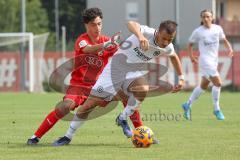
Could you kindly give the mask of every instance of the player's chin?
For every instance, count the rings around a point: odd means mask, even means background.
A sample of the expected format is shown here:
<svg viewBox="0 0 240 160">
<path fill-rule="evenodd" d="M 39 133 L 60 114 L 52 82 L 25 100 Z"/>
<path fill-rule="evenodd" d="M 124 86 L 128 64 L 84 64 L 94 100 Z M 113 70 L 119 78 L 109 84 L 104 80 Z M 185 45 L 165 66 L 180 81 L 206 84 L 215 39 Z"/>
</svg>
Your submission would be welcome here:
<svg viewBox="0 0 240 160">
<path fill-rule="evenodd" d="M 101 34 L 101 32 L 94 32 L 94 37 L 99 37 Z"/>
</svg>

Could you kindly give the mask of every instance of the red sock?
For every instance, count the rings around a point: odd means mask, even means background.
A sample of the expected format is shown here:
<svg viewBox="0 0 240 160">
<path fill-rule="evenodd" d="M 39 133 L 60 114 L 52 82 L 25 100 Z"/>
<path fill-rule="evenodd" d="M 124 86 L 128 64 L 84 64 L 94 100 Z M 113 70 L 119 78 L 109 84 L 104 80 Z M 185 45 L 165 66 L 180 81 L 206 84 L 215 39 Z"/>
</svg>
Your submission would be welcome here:
<svg viewBox="0 0 240 160">
<path fill-rule="evenodd" d="M 134 110 L 136 111 L 130 116 L 130 118 L 135 128 L 139 127 L 143 125 L 142 121 L 140 117 L 140 114 L 138 110 Z"/>
<path fill-rule="evenodd" d="M 63 115 L 62 117 L 59 113 L 58 115 L 58 111 L 56 109 L 54 110 L 47 115 L 47 116 L 41 124 L 38 129 L 34 134 L 36 136 L 39 138 L 40 138 L 54 126 L 57 121 L 63 117 Z"/>
<path fill-rule="evenodd" d="M 140 114 L 138 110 L 135 110 L 133 114 L 130 116 L 130 120 L 131 120 L 135 128 L 139 127 L 143 125 L 142 121 L 140 117 Z M 127 106 L 127 102 L 125 101 L 123 102 L 124 108 Z"/>
</svg>

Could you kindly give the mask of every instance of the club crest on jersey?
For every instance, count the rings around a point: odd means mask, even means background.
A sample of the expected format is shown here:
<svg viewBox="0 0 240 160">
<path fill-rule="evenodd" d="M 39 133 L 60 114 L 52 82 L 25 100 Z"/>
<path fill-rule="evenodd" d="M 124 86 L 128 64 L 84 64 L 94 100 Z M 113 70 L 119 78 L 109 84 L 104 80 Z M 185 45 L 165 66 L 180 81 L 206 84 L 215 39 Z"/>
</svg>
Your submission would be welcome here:
<svg viewBox="0 0 240 160">
<path fill-rule="evenodd" d="M 101 86 L 100 85 L 97 89 L 98 94 L 99 93 L 102 93 L 104 90 L 105 89 Z"/>
<path fill-rule="evenodd" d="M 87 46 L 87 42 L 84 40 L 83 40 L 79 42 L 79 47 L 81 48 Z"/>
<path fill-rule="evenodd" d="M 161 54 L 161 52 L 159 51 L 155 51 L 153 54 L 153 56 L 157 56 Z"/>
</svg>

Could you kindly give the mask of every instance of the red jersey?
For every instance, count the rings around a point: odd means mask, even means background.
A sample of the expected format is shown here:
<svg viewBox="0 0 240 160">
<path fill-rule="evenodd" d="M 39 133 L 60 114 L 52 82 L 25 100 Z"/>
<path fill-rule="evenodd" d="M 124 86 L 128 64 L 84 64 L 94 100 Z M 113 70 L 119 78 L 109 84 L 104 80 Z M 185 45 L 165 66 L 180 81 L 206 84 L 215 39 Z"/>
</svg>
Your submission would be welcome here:
<svg viewBox="0 0 240 160">
<path fill-rule="evenodd" d="M 79 85 L 92 88 L 102 71 L 106 64 L 107 64 L 108 60 L 113 54 L 116 50 L 117 49 L 114 49 L 110 51 L 104 51 L 102 55 L 101 56 L 96 53 L 84 53 L 83 50 L 87 45 L 94 45 L 103 43 L 109 40 L 111 38 L 106 36 L 102 35 L 99 37 L 99 41 L 97 43 L 93 43 L 87 33 L 84 33 L 78 37 L 75 43 L 74 50 L 75 51 L 74 56 L 80 58 L 75 59 L 75 61 L 80 61 L 81 66 L 77 68 L 72 72 L 71 77 L 70 84 L 73 85 Z M 75 67 L 77 63 L 79 66 L 79 62 L 75 62 Z"/>
</svg>

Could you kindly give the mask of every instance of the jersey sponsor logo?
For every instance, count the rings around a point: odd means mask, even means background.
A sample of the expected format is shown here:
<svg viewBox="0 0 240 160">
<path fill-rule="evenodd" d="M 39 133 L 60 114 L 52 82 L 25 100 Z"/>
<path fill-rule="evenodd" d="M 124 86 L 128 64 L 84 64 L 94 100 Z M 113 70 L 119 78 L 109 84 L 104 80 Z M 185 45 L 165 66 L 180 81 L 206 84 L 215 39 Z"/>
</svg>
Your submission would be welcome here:
<svg viewBox="0 0 240 160">
<path fill-rule="evenodd" d="M 87 46 L 87 42 L 84 40 L 83 40 L 79 42 L 79 47 L 81 48 Z"/>
<path fill-rule="evenodd" d="M 219 44 L 218 43 L 218 41 L 208 42 L 210 41 L 205 41 L 202 43 L 206 46 L 211 46 Z"/>
<path fill-rule="evenodd" d="M 136 47 L 133 49 L 135 52 L 137 57 L 141 58 L 140 59 L 144 61 L 148 61 L 152 59 L 151 58 L 146 56 L 145 54 L 140 51 L 138 47 Z"/>
<path fill-rule="evenodd" d="M 104 66 L 103 65 L 103 61 L 99 59 L 96 57 L 87 56 L 86 55 L 85 60 L 89 65 L 94 65 L 98 67 Z"/>
</svg>

